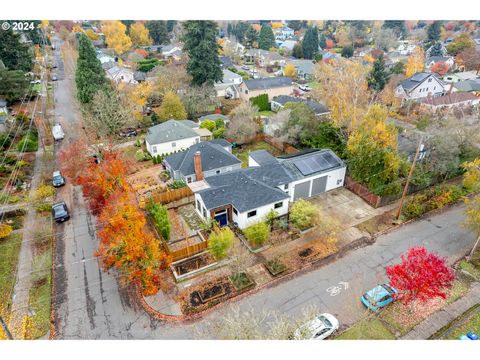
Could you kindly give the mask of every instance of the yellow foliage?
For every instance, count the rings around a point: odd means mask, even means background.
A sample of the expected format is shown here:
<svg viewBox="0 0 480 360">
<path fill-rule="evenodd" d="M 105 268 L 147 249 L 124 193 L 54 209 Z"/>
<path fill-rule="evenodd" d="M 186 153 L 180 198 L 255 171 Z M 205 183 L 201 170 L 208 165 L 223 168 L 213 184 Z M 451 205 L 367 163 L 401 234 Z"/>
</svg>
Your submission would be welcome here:
<svg viewBox="0 0 480 360">
<path fill-rule="evenodd" d="M 126 33 L 126 26 L 120 21 L 115 20 L 113 21 L 102 21 L 102 32 L 104 33 L 106 42 L 108 46 L 114 50 L 116 54 L 122 54 L 129 50 L 132 46 L 132 42 L 130 38 Z"/>
<path fill-rule="evenodd" d="M 46 185 L 40 185 L 35 192 L 35 199 L 38 200 L 42 200 L 52 196 L 55 194 L 55 189 L 52 187 L 54 186 Z"/>
<path fill-rule="evenodd" d="M 77 33 L 84 33 L 83 27 L 82 29 L 79 25 L 74 25 L 72 29 L 72 32 Z"/>
<path fill-rule="evenodd" d="M 416 47 L 412 55 L 410 55 L 405 66 L 405 73 L 406 77 L 410 77 L 414 75 L 414 74 L 418 72 L 422 72 L 424 70 L 425 56 L 423 49 L 420 47 Z"/>
<path fill-rule="evenodd" d="M 474 191 L 480 191 L 480 158 L 476 158 L 476 159 L 470 162 L 463 163 L 463 167 L 466 171 L 463 177 L 463 186 L 468 189 Z"/>
<path fill-rule="evenodd" d="M 272 22 L 271 25 L 272 29 L 279 29 L 284 27 L 283 23 L 279 22 Z"/>
<path fill-rule="evenodd" d="M 284 68 L 283 73 L 284 71 L 284 75 L 289 77 L 292 78 L 296 77 L 297 74 L 295 66 L 292 64 L 287 64 Z"/>
<path fill-rule="evenodd" d="M 135 46 L 144 46 L 152 44 L 152 40 L 149 36 L 149 31 L 142 22 L 134 22 L 130 27 L 130 34 L 131 40 Z"/>
<path fill-rule="evenodd" d="M 6 224 L 0 224 L 0 239 L 3 239 L 7 237 L 12 233 L 13 229 L 10 225 Z"/>
<path fill-rule="evenodd" d="M 85 32 L 86 36 L 91 40 L 97 40 L 99 39 L 99 35 L 91 29 L 87 29 Z"/>
<path fill-rule="evenodd" d="M 368 55 L 367 53 L 364 57 L 364 60 L 370 63 L 372 63 L 376 60 L 375 59 L 370 53 Z"/>
</svg>

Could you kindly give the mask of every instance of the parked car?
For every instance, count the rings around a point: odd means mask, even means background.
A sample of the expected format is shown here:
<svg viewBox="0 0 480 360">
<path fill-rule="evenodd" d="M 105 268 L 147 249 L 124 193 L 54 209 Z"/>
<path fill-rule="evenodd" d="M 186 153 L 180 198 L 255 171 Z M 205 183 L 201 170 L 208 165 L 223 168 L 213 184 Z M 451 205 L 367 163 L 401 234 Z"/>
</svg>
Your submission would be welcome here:
<svg viewBox="0 0 480 360">
<path fill-rule="evenodd" d="M 57 124 L 52 127 L 52 133 L 55 140 L 61 140 L 63 139 L 65 135 L 62 128 L 60 124 Z"/>
<path fill-rule="evenodd" d="M 303 91 L 307 92 L 311 91 L 311 89 L 309 85 L 307 84 L 302 84 L 304 85 L 299 85 L 299 89 Z"/>
<path fill-rule="evenodd" d="M 29 82 L 32 84 L 40 84 L 41 82 L 41 80 L 37 79 L 38 80 L 33 80 Z"/>
<path fill-rule="evenodd" d="M 122 137 L 127 137 L 125 138 L 133 137 L 137 136 L 138 133 L 137 133 L 136 129 L 130 129 L 132 128 L 128 129 L 127 129 L 120 131 L 119 135 Z"/>
<path fill-rule="evenodd" d="M 56 75 L 52 75 L 51 81 L 52 80 L 53 81 L 57 81 L 58 79 Z"/>
<path fill-rule="evenodd" d="M 323 340 L 329 336 L 339 328 L 339 322 L 333 315 L 326 313 L 318 315 L 313 319 L 295 330 L 293 338 L 296 340 Z"/>
<path fill-rule="evenodd" d="M 59 223 L 66 221 L 71 218 L 70 217 L 69 212 L 67 206 L 65 202 L 61 202 L 54 204 L 52 207 L 52 214 L 56 222 Z"/>
<path fill-rule="evenodd" d="M 61 175 L 60 171 L 55 171 L 53 172 L 52 185 L 55 187 L 60 187 L 64 185 L 65 185 L 65 180 L 63 176 Z"/>
<path fill-rule="evenodd" d="M 377 311 L 382 308 L 394 301 L 394 295 L 398 293 L 396 289 L 387 284 L 381 284 L 363 294 L 361 300 L 364 305 L 369 309 L 373 311 Z"/>
<path fill-rule="evenodd" d="M 459 338 L 461 340 L 479 340 L 479 337 L 475 332 L 471 331 L 465 335 L 461 335 Z"/>
<path fill-rule="evenodd" d="M 241 68 L 243 70 L 250 70 L 250 67 L 246 65 L 242 65 Z"/>
</svg>

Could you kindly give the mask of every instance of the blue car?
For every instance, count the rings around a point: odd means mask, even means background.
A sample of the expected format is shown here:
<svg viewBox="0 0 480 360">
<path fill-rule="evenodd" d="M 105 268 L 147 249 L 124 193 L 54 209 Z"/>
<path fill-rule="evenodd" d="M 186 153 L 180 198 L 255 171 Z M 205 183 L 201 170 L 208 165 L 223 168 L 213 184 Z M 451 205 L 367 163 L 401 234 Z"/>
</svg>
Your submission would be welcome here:
<svg viewBox="0 0 480 360">
<path fill-rule="evenodd" d="M 364 305 L 369 309 L 373 311 L 377 311 L 382 308 L 394 301 L 394 296 L 397 292 L 396 289 L 387 284 L 381 284 L 363 294 L 361 300 Z"/>
<path fill-rule="evenodd" d="M 479 340 L 479 337 L 475 332 L 471 331 L 465 335 L 460 336 L 459 339 L 462 340 Z"/>
</svg>

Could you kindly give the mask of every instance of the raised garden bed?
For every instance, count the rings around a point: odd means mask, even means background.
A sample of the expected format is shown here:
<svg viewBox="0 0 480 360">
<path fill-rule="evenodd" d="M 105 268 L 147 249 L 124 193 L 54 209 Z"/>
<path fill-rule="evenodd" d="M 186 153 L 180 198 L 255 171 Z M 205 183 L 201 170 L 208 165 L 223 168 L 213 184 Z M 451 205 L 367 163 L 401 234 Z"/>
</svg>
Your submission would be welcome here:
<svg viewBox="0 0 480 360">
<path fill-rule="evenodd" d="M 304 259 L 307 259 L 311 257 L 316 254 L 312 248 L 306 248 L 298 252 L 298 256 Z"/>
<path fill-rule="evenodd" d="M 235 235 L 247 248 L 251 253 L 258 253 L 265 250 L 269 248 L 270 246 L 269 244 L 265 244 L 261 246 L 255 247 L 252 246 L 250 242 L 246 239 L 242 232 L 238 227 L 232 226 L 231 227 Z"/>
<path fill-rule="evenodd" d="M 214 263 L 216 263 L 212 256 L 208 253 L 203 253 L 203 254 L 182 260 L 179 261 L 173 264 L 172 265 L 176 273 L 180 276 L 196 271 Z"/>
<path fill-rule="evenodd" d="M 285 265 L 277 259 L 274 259 L 264 263 L 264 265 L 271 275 L 275 277 L 279 275 L 287 270 L 287 266 Z"/>
<path fill-rule="evenodd" d="M 255 282 L 254 281 L 247 273 L 243 272 L 240 273 L 232 275 L 229 277 L 235 288 L 238 292 L 244 291 L 251 288 L 255 286 Z"/>
<path fill-rule="evenodd" d="M 222 277 L 198 286 L 189 292 L 185 293 L 181 296 L 182 304 L 182 312 L 185 314 L 190 314 L 200 312 L 225 300 L 231 297 L 235 294 L 235 290 L 230 280 L 226 277 Z"/>
</svg>

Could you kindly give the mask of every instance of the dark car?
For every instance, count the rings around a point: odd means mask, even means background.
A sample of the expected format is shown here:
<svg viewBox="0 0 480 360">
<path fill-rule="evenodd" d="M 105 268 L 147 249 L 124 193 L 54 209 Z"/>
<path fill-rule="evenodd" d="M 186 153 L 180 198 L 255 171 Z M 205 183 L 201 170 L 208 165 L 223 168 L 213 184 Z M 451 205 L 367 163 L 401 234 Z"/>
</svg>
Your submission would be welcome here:
<svg viewBox="0 0 480 360">
<path fill-rule="evenodd" d="M 127 137 L 125 138 L 133 137 L 137 136 L 137 130 L 133 129 L 127 129 L 122 131 L 118 134 L 122 137 Z"/>
<path fill-rule="evenodd" d="M 55 171 L 53 172 L 52 185 L 55 187 L 59 187 L 65 185 L 65 180 L 63 176 L 61 175 L 60 171 Z"/>
<path fill-rule="evenodd" d="M 70 217 L 67 206 L 64 202 L 60 202 L 55 204 L 52 206 L 52 214 L 56 222 L 60 223 L 68 220 Z"/>
</svg>

